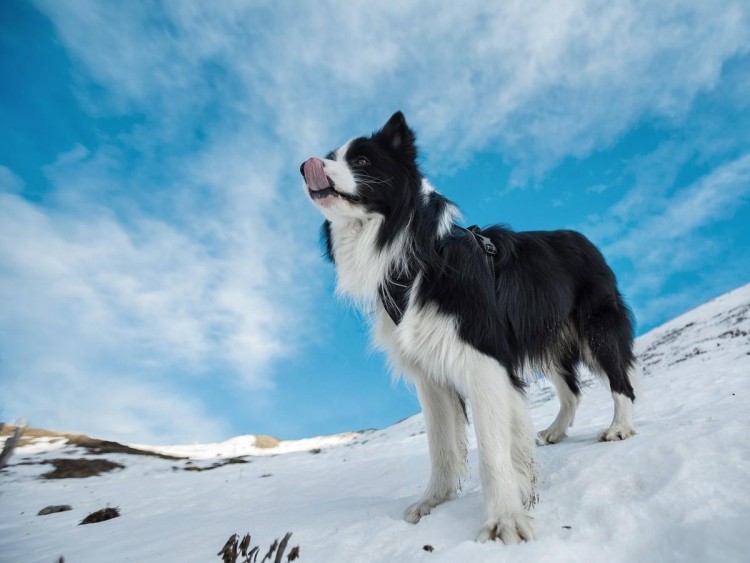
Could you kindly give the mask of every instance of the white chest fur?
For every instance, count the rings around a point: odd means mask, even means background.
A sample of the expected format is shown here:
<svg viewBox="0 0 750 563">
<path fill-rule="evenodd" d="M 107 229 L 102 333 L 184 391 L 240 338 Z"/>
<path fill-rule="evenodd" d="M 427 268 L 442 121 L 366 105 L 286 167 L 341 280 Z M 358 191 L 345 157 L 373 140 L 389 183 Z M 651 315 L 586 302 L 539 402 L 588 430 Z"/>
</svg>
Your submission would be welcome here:
<svg viewBox="0 0 750 563">
<path fill-rule="evenodd" d="M 406 235 L 401 233 L 387 248 L 378 249 L 377 240 L 383 221 L 382 216 L 363 220 L 354 220 L 338 223 L 331 223 L 331 237 L 337 275 L 337 294 L 351 299 L 366 311 L 373 311 L 378 298 L 379 290 L 394 269 L 401 270 L 406 269 Z"/>
</svg>

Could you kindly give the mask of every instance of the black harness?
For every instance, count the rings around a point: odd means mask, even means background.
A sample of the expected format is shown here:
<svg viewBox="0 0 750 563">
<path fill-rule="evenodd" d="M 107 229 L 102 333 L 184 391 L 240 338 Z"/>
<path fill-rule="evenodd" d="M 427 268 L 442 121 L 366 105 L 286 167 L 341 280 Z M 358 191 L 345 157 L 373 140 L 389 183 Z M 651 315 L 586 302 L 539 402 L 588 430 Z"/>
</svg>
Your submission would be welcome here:
<svg viewBox="0 0 750 563">
<path fill-rule="evenodd" d="M 387 281 L 381 287 L 379 293 L 381 302 L 394 324 L 399 325 L 408 304 L 409 291 L 415 280 L 416 274 L 410 273 L 399 273 Z M 485 254 L 492 278 L 494 287 L 495 279 L 494 257 L 497 253 L 497 248 L 490 238 L 481 234 L 481 229 L 476 225 L 466 228 L 458 227 L 470 233 Z"/>
<path fill-rule="evenodd" d="M 494 257 L 497 253 L 497 248 L 490 238 L 481 234 L 480 228 L 476 225 L 473 225 L 465 229 L 472 234 L 479 245 L 485 253 L 492 277 L 493 281 L 493 287 L 495 284 L 495 278 Z"/>
</svg>

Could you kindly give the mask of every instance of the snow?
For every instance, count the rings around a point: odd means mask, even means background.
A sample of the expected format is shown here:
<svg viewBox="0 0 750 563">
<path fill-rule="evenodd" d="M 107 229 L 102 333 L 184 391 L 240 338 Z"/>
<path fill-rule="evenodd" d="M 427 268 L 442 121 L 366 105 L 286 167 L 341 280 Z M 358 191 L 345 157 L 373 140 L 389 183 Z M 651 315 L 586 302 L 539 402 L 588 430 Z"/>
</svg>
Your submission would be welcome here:
<svg viewBox="0 0 750 563">
<path fill-rule="evenodd" d="M 69 562 L 164 561 L 220 561 L 216 554 L 231 534 L 250 532 L 262 549 L 289 530 L 293 533 L 290 545 L 300 545 L 301 561 L 409 562 L 554 561 L 747 561 L 750 550 L 750 442 L 745 438 L 750 419 L 747 403 L 750 385 L 750 284 L 710 302 L 640 337 L 637 346 L 644 369 L 642 392 L 635 409 L 636 436 L 624 442 L 598 443 L 595 436 L 611 422 L 612 402 L 607 389 L 596 382 L 585 390 L 575 424 L 564 442 L 537 450 L 541 473 L 540 502 L 532 511 L 538 540 L 516 546 L 472 541 L 481 525 L 482 505 L 475 446 L 470 447 L 468 473 L 458 499 L 440 506 L 415 526 L 401 520 L 404 507 L 417 499 L 426 483 L 429 467 L 421 414 L 386 429 L 284 442 L 273 448 L 257 448 L 254 436 L 237 437 L 219 444 L 154 447 L 155 451 L 190 456 L 193 465 L 205 467 L 226 458 L 248 455 L 249 463 L 224 465 L 207 471 L 185 471 L 186 461 L 108 453 L 106 457 L 126 468 L 86 479 L 45 480 L 37 478 L 52 466 L 18 463 L 65 457 L 97 457 L 57 440 L 41 440 L 17 450 L 10 466 L 0 474 L 0 562 L 51 562 L 61 555 Z M 543 429 L 555 416 L 558 404 L 549 386 L 534 385 L 528 395 L 536 428 Z M 77 525 L 87 514 L 108 505 L 121 508 L 120 518 L 84 526 Z M 74 510 L 45 516 L 35 514 L 50 504 L 71 504 Z"/>
<path fill-rule="evenodd" d="M 221 443 L 214 443 L 190 445 L 157 446 L 143 445 L 132 445 L 139 449 L 180 457 L 188 457 L 201 460 L 210 459 L 217 460 L 245 456 L 270 456 L 295 452 L 308 451 L 312 449 L 349 444 L 357 438 L 358 433 L 351 432 L 328 436 L 323 436 L 291 441 L 280 441 L 277 447 L 268 447 L 256 446 L 256 436 L 252 435 L 234 437 Z"/>
</svg>

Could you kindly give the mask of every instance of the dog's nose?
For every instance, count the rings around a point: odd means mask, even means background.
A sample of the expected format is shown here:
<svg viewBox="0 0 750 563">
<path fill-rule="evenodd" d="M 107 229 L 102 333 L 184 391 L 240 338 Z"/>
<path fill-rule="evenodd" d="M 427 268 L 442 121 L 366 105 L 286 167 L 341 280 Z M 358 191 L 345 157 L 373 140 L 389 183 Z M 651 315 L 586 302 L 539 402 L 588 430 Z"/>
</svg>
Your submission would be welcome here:
<svg viewBox="0 0 750 563">
<path fill-rule="evenodd" d="M 306 170 L 308 173 L 313 169 L 318 169 L 322 170 L 324 166 L 323 161 L 315 157 L 310 157 L 300 165 L 300 172 L 304 177 L 306 174 Z"/>
</svg>

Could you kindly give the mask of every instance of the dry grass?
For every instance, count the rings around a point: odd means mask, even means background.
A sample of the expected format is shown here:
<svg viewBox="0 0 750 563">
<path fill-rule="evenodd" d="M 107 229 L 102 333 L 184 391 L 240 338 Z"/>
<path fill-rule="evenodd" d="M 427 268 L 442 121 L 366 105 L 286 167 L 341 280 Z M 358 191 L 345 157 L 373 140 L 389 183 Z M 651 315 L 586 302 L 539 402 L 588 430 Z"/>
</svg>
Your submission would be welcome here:
<svg viewBox="0 0 750 563">
<path fill-rule="evenodd" d="M 258 448 L 264 448 L 264 449 L 276 447 L 282 441 L 278 438 L 270 435 L 255 435 L 255 442 L 254 446 Z"/>
<path fill-rule="evenodd" d="M 120 516 L 119 508 L 115 507 L 114 508 L 108 507 L 94 512 L 85 517 L 78 525 L 82 525 L 100 522 L 115 518 Z"/>
<path fill-rule="evenodd" d="M 2 469 L 7 463 L 13 453 L 14 449 L 20 443 L 22 436 L 27 429 L 25 425 L 23 426 L 15 426 L 8 430 L 7 438 L 0 453 L 0 469 Z M 5 430 L 6 426 L 4 423 L 0 423 L 0 436 L 6 435 Z"/>
<path fill-rule="evenodd" d="M 49 472 L 42 474 L 40 478 L 47 479 L 86 478 L 117 469 L 125 468 L 121 464 L 104 459 L 88 459 L 84 458 L 76 459 L 69 459 L 59 458 L 39 463 L 50 463 L 54 465 L 55 469 Z"/>
<path fill-rule="evenodd" d="M 239 557 L 242 557 L 239 563 L 257 563 L 260 552 L 260 546 L 252 546 L 252 541 L 250 533 L 248 533 L 240 540 L 238 534 L 233 534 L 227 541 L 217 555 L 221 556 L 223 563 L 237 563 Z M 288 532 L 281 540 L 275 539 L 262 559 L 260 563 L 281 563 L 292 533 Z M 290 549 L 286 559 L 287 563 L 298 559 L 300 554 L 300 550 L 299 546 L 295 546 Z"/>
</svg>

